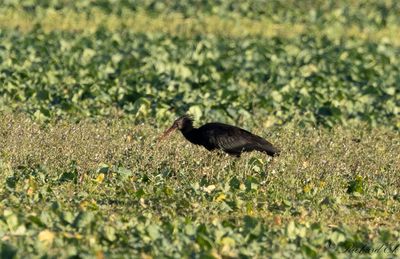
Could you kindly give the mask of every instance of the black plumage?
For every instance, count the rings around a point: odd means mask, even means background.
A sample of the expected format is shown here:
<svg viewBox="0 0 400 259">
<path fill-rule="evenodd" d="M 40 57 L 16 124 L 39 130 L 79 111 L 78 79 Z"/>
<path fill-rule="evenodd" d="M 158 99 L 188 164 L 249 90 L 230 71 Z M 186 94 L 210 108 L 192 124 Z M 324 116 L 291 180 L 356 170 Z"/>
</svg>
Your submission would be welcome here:
<svg viewBox="0 0 400 259">
<path fill-rule="evenodd" d="M 198 128 L 193 128 L 193 120 L 189 116 L 185 115 L 178 118 L 169 129 L 165 131 L 161 139 L 165 137 L 170 133 L 176 129 L 180 130 L 184 137 L 193 144 L 202 145 L 209 151 L 219 149 L 231 155 L 240 156 L 242 152 L 258 151 L 263 152 L 271 156 L 275 156 L 279 155 L 279 150 L 266 140 L 261 137 L 251 133 L 243 129 L 233 126 L 221 123 L 208 123 Z"/>
</svg>

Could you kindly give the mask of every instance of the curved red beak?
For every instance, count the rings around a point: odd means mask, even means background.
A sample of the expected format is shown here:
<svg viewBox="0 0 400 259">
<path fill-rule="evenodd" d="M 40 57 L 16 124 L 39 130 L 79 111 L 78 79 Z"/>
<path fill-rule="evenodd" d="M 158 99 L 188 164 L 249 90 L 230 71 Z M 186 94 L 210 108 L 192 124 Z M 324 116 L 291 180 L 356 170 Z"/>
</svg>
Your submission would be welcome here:
<svg viewBox="0 0 400 259">
<path fill-rule="evenodd" d="M 158 138 L 158 142 L 160 142 L 164 139 L 174 131 L 178 128 L 174 125 L 173 125 L 168 129 Z"/>
</svg>

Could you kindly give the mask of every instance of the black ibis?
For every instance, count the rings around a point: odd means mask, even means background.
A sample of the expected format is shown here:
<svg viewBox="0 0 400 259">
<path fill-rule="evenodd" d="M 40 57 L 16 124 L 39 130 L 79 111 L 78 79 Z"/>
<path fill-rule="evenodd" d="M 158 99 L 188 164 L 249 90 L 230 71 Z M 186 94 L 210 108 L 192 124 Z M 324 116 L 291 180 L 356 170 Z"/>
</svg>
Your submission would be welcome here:
<svg viewBox="0 0 400 259">
<path fill-rule="evenodd" d="M 173 125 L 163 133 L 159 140 L 163 139 L 176 129 L 180 130 L 184 137 L 193 144 L 204 146 L 208 151 L 219 149 L 231 155 L 238 156 L 239 158 L 242 152 L 248 152 L 256 150 L 263 152 L 271 156 L 277 156 L 281 152 L 269 142 L 261 137 L 253 134 L 241 128 L 221 123 L 214 122 L 212 123 L 208 123 L 198 128 L 193 128 L 193 119 L 187 115 L 183 115 L 174 121 Z"/>
</svg>

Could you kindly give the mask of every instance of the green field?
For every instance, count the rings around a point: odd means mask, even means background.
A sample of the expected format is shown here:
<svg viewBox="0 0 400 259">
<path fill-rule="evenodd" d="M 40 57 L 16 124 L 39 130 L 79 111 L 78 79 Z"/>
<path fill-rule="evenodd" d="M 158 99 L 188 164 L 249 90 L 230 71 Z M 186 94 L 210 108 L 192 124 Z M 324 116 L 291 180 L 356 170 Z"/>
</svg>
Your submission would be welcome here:
<svg viewBox="0 0 400 259">
<path fill-rule="evenodd" d="M 270 0 L 244 1 L 222 0 L 212 4 L 205 1 L 155 1 L 103 0 L 99 1 L 35 0 L 5 0 L 0 7 L 0 258 L 279 258 L 394 258 L 400 256 L 400 20 L 400 4 L 396 1 L 320 1 Z M 179 133 L 157 146 L 157 138 L 176 118 L 185 113 L 193 115 L 197 126 L 209 121 L 219 121 L 243 127 L 266 138 L 282 150 L 281 156 L 272 159 L 260 153 L 248 153 L 237 159 L 190 144 Z"/>
</svg>

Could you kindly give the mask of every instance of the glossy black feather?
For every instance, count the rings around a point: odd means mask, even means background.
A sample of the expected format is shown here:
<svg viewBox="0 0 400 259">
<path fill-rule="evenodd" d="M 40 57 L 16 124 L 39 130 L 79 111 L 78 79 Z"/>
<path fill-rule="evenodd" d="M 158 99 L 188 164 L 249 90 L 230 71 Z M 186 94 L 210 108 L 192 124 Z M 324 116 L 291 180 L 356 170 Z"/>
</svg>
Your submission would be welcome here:
<svg viewBox="0 0 400 259">
<path fill-rule="evenodd" d="M 207 149 L 220 149 L 230 154 L 239 156 L 243 152 L 247 152 L 256 150 L 267 153 L 268 155 L 272 156 L 278 153 L 278 150 L 270 143 L 264 139 L 245 130 L 240 128 L 225 124 L 219 123 L 209 123 L 202 126 L 198 129 L 198 133 L 202 136 L 202 138 L 207 144 L 207 146 L 203 144 Z"/>
<path fill-rule="evenodd" d="M 175 127 L 179 129 L 187 140 L 194 144 L 201 145 L 210 150 L 220 149 L 231 155 L 240 156 L 241 152 L 258 151 L 263 152 L 271 156 L 279 155 L 279 150 L 276 148 L 269 142 L 264 139 L 245 130 L 237 127 L 221 123 L 208 123 L 198 128 L 193 128 L 192 123 L 192 119 L 186 116 L 182 116 L 181 118 L 177 119 L 172 127 Z"/>
</svg>

